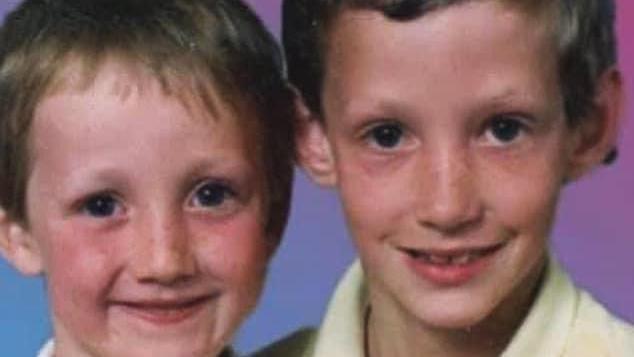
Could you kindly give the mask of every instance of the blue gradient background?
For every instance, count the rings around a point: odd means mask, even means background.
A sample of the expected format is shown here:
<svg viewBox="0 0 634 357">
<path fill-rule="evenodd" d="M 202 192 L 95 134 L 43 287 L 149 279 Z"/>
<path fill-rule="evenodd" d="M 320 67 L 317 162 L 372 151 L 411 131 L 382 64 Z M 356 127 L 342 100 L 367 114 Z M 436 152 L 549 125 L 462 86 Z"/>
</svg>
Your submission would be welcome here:
<svg viewBox="0 0 634 357">
<path fill-rule="evenodd" d="M 565 190 L 552 240 L 553 250 L 578 284 L 586 288 L 613 311 L 629 321 L 634 321 L 634 235 L 631 230 L 634 219 L 634 122 L 634 108 L 631 104 L 626 107 L 621 142 L 621 157 L 615 166 L 601 169 Z M 353 248 L 347 236 L 337 198 L 333 192 L 320 189 L 311 183 L 300 173 L 296 179 L 294 205 L 285 239 L 273 262 L 267 287 L 258 309 L 245 324 L 236 338 L 236 346 L 239 351 L 246 352 L 282 336 L 300 326 L 318 323 L 337 279 L 354 257 Z M 45 288 L 42 279 L 23 278 L 0 259 L 0 357 L 34 356 L 39 347 L 50 334 Z M 618 25 L 621 67 L 624 73 L 628 92 L 628 103 L 634 103 L 634 2 L 630 0 L 617 0 L 620 7 Z M 279 0 L 249 0 L 275 34 L 279 33 Z M 0 15 L 13 7 L 17 0 L 0 0 Z"/>
</svg>

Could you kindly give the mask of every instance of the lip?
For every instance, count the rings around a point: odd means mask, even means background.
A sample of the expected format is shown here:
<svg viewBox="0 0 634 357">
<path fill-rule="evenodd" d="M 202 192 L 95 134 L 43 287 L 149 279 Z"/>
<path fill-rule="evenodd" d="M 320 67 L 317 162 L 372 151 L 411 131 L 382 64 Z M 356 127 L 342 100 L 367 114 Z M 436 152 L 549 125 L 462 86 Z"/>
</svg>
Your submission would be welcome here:
<svg viewBox="0 0 634 357">
<path fill-rule="evenodd" d="M 417 276 L 437 286 L 450 287 L 460 286 L 467 283 L 483 272 L 492 262 L 494 258 L 503 248 L 507 242 L 503 242 L 484 246 L 424 249 L 401 247 L 397 248 L 403 255 L 407 265 Z"/>
<path fill-rule="evenodd" d="M 177 299 L 163 300 L 165 299 L 153 299 L 126 301 L 118 301 L 111 304 L 128 315 L 158 326 L 175 325 L 194 318 L 210 303 L 213 298 L 212 296 L 201 296 Z"/>
</svg>

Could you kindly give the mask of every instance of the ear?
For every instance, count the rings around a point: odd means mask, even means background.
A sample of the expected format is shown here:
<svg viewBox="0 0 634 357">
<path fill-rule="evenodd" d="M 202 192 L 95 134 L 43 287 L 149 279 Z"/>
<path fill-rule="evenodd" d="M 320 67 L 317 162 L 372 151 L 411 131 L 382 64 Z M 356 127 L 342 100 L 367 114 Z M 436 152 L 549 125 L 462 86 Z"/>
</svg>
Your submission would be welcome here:
<svg viewBox="0 0 634 357">
<path fill-rule="evenodd" d="M 9 218 L 4 209 L 0 208 L 0 254 L 22 274 L 32 276 L 42 273 L 43 267 L 39 246 L 30 234 L 20 223 L 16 222 Z"/>
<path fill-rule="evenodd" d="M 577 179 L 605 161 L 610 154 L 616 148 L 624 99 L 622 74 L 614 67 L 605 71 L 600 77 L 597 84 L 597 88 L 589 114 L 585 117 L 572 129 L 574 138 L 572 144 L 567 179 L 572 180 Z"/>
<path fill-rule="evenodd" d="M 337 177 L 334 158 L 330 143 L 326 134 L 325 124 L 318 115 L 312 112 L 306 105 L 300 94 L 295 90 L 295 109 L 298 122 L 296 133 L 296 139 L 298 154 L 298 160 L 300 165 L 318 185 L 331 187 L 335 185 L 337 181 Z"/>
</svg>

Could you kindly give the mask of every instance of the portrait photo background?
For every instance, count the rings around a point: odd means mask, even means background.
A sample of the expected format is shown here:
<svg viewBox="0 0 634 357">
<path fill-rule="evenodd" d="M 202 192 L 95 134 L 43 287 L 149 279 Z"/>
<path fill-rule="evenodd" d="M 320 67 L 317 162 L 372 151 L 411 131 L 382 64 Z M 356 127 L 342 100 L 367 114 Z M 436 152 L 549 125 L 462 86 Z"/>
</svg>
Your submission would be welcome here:
<svg viewBox="0 0 634 357">
<path fill-rule="evenodd" d="M 618 0 L 618 31 L 620 64 L 625 80 L 627 98 L 623 116 L 619 159 L 614 166 L 600 168 L 587 177 L 565 188 L 551 241 L 554 254 L 578 284 L 588 290 L 612 311 L 626 320 L 634 321 L 634 0 Z M 235 346 L 238 352 L 245 353 L 281 337 L 302 326 L 317 325 L 338 279 L 354 258 L 354 249 L 348 236 L 335 192 L 314 186 L 299 169 L 294 188 L 293 205 L 289 224 L 281 245 L 272 262 L 265 291 L 255 312 L 245 323 L 236 337 Z M 49 314 L 47 307 L 45 281 L 41 278 L 24 278 L 0 258 L 0 356 L 34 356 L 39 348 L 51 334 Z M 273 33 L 279 38 L 280 22 L 280 0 L 249 0 L 249 4 L 254 8 Z M 16 5 L 18 0 L 0 0 L 0 13 L 2 17 Z"/>
</svg>

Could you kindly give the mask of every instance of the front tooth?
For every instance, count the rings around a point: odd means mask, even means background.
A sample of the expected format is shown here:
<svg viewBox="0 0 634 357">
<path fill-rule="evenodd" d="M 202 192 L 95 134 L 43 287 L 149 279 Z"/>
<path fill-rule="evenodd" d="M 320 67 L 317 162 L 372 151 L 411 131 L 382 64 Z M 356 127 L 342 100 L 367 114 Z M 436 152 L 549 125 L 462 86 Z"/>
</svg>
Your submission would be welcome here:
<svg viewBox="0 0 634 357">
<path fill-rule="evenodd" d="M 473 257 L 470 253 L 466 253 L 458 256 L 454 256 L 451 260 L 452 265 L 453 264 L 460 265 L 464 265 L 470 262 L 473 258 Z"/>
<path fill-rule="evenodd" d="M 434 264 L 449 264 L 451 261 L 451 257 L 447 257 L 435 255 L 429 255 L 429 261 Z"/>
</svg>

